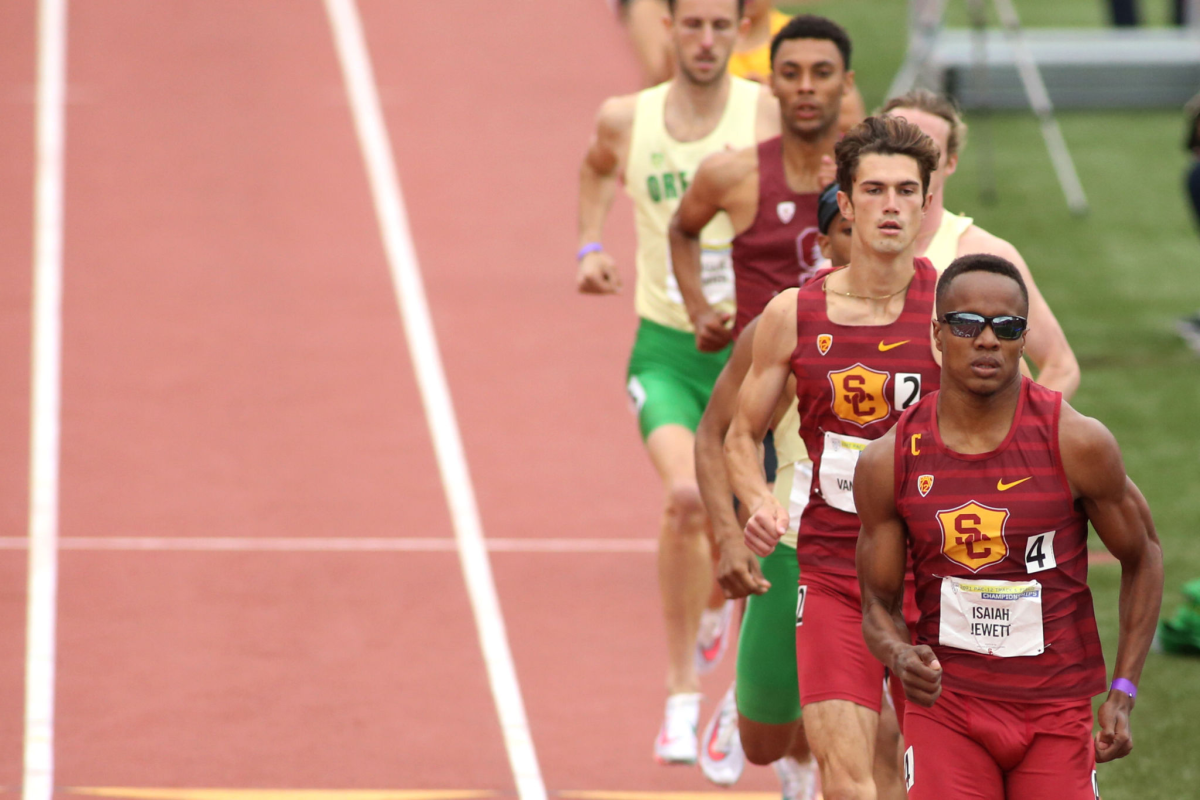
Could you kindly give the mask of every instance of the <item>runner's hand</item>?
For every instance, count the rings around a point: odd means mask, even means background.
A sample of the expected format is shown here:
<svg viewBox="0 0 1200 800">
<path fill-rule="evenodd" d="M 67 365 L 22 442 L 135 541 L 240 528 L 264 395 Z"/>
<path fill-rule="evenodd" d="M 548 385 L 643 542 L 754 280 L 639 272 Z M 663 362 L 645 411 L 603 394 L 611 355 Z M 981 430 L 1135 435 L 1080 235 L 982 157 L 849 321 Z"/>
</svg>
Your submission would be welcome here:
<svg viewBox="0 0 1200 800">
<path fill-rule="evenodd" d="M 1103 763 L 1124 757 L 1132 751 L 1133 746 L 1129 715 L 1132 705 L 1132 701 L 1127 694 L 1119 691 L 1110 691 L 1108 697 L 1098 710 L 1097 717 L 1100 727 L 1094 737 L 1096 762 Z"/>
<path fill-rule="evenodd" d="M 924 707 L 932 707 L 941 693 L 942 669 L 932 649 L 928 645 L 906 646 L 893 660 L 892 671 L 901 681 L 908 699 Z"/>
<path fill-rule="evenodd" d="M 762 595 L 772 586 L 763 576 L 757 559 L 742 542 L 732 539 L 721 540 L 719 548 L 719 557 L 716 569 L 716 577 L 728 599 L 738 599 L 751 594 Z"/>
<path fill-rule="evenodd" d="M 732 338 L 729 326 L 731 315 L 710 308 L 698 315 L 693 321 L 697 349 L 702 352 L 716 352 L 721 350 L 729 344 Z"/>
<path fill-rule="evenodd" d="M 621 290 L 621 280 L 612 257 L 603 251 L 587 253 L 579 262 L 577 277 L 577 288 L 580 293 L 589 294 L 615 294 Z"/>
<path fill-rule="evenodd" d="M 788 528 L 789 518 L 787 511 L 780 506 L 773 496 L 769 496 L 760 503 L 750 517 L 745 527 L 744 538 L 745 544 L 754 554 L 765 557 L 771 553 Z"/>
<path fill-rule="evenodd" d="M 822 188 L 837 180 L 837 168 L 834 159 L 827 155 L 821 157 L 821 163 L 818 172 L 818 182 Z"/>
</svg>

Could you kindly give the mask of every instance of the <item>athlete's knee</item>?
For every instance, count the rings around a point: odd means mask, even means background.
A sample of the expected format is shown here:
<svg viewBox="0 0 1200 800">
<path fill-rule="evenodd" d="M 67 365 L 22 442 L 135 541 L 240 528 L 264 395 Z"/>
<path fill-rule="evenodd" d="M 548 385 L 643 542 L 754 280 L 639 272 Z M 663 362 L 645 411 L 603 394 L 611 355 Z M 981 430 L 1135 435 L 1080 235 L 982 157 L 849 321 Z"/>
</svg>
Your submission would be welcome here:
<svg viewBox="0 0 1200 800">
<path fill-rule="evenodd" d="M 743 733 L 741 737 L 741 742 L 746 758 L 750 763 L 760 766 L 767 766 L 787 755 L 787 742 L 781 742 L 749 738 Z"/>
<path fill-rule="evenodd" d="M 822 759 L 822 754 L 818 753 L 818 761 L 821 767 L 824 800 L 877 800 L 876 788 L 871 767 L 864 759 L 853 758 L 849 760 L 838 758 L 836 753 L 827 755 Z M 865 757 L 866 749 L 861 752 Z"/>
<path fill-rule="evenodd" d="M 870 779 L 853 779 L 848 776 L 831 776 L 827 781 L 823 773 L 822 800 L 876 800 L 876 793 L 874 781 Z"/>
<path fill-rule="evenodd" d="M 749 720 L 744 717 L 738 717 L 738 733 L 742 742 L 742 749 L 749 763 L 759 766 L 766 766 L 776 762 L 787 754 L 787 747 L 792 739 L 792 732 L 784 726 L 769 726 Z"/>
<path fill-rule="evenodd" d="M 705 515 L 705 510 L 697 485 L 689 482 L 674 483 L 668 488 L 666 513 L 672 531 L 679 534 L 697 534 L 702 532 Z"/>
</svg>

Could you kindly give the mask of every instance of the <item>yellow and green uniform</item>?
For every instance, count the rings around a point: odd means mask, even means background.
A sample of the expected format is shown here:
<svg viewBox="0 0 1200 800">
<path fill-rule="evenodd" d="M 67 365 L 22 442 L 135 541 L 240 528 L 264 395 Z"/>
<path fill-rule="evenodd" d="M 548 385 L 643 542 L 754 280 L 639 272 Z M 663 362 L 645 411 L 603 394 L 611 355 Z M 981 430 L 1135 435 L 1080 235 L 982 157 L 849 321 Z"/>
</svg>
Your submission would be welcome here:
<svg viewBox="0 0 1200 800">
<path fill-rule="evenodd" d="M 973 218 L 957 215 L 943 209 L 942 220 L 936 233 L 926 249 L 924 256 L 930 260 L 940 275 L 957 256 L 959 238 L 973 225 Z"/>
<path fill-rule="evenodd" d="M 774 489 L 775 498 L 789 513 L 789 528 L 771 554 L 759 559 L 760 567 L 771 587 L 764 595 L 749 595 L 739 637 L 736 692 L 739 713 L 748 719 L 764 724 L 787 724 L 801 717 L 795 647 L 799 570 L 795 549 L 800 517 L 809 495 L 812 467 L 799 432 L 798 404 L 793 400 L 784 416 L 775 424 L 774 435 L 779 466 Z"/>
<path fill-rule="evenodd" d="M 755 49 L 739 53 L 734 53 L 730 58 L 728 68 L 730 73 L 736 76 L 749 79 L 764 81 L 768 79 L 772 71 L 772 66 L 770 56 L 770 45 L 776 34 L 790 21 L 791 17 L 773 8 L 770 12 L 770 30 L 771 34 L 768 40 Z"/>
<path fill-rule="evenodd" d="M 624 178 L 625 188 L 634 204 L 637 240 L 635 306 L 640 322 L 628 370 L 628 392 L 637 412 L 643 438 L 663 424 L 679 424 L 695 430 L 717 377 L 729 355 L 729 347 L 719 353 L 697 352 L 692 328 L 670 264 L 668 226 L 681 197 L 703 159 L 721 150 L 746 148 L 755 145 L 756 112 L 760 88 L 754 83 L 733 77 L 722 118 L 706 137 L 692 142 L 677 142 L 667 131 L 664 118 L 667 94 L 672 84 L 668 82 L 638 93 Z M 702 279 L 705 295 L 716 310 L 732 314 L 734 310 L 732 259 L 729 251 L 734 229 L 723 212 L 701 231 Z"/>
</svg>

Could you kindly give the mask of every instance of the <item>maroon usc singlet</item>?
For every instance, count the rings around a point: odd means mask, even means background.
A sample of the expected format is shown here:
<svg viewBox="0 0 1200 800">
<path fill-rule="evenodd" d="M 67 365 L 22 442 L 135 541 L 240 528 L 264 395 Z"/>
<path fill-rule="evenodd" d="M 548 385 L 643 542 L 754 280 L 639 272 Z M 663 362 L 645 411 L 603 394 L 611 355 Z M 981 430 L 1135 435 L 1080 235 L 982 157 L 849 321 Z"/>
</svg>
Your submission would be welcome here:
<svg viewBox="0 0 1200 800">
<path fill-rule="evenodd" d="M 937 272 L 927 259 L 916 258 L 914 275 L 906 294 L 903 310 L 894 323 L 878 326 L 846 326 L 831 322 L 826 312 L 825 272 L 801 288 L 797 297 L 797 346 L 790 360 L 797 382 L 802 437 L 814 466 L 810 500 L 801 519 L 797 550 L 800 566 L 842 575 L 855 576 L 855 551 L 860 525 L 853 503 L 853 475 L 858 456 L 869 441 L 880 438 L 892 428 L 902 411 L 939 386 L 940 369 L 931 352 L 931 323 Z"/>
<path fill-rule="evenodd" d="M 1062 396 L 1024 378 L 1014 420 L 1006 440 L 993 452 L 963 455 L 945 448 L 936 422 L 937 394 L 928 395 L 904 414 L 896 427 L 895 504 L 907 526 L 920 615 L 915 642 L 933 647 L 944 669 L 943 686 L 950 691 L 985 698 L 1031 702 L 1087 698 L 1105 690 L 1106 672 L 1087 579 L 1087 517 L 1075 502 L 1062 465 L 1058 440 Z"/>
<path fill-rule="evenodd" d="M 759 197 L 755 219 L 747 229 L 733 239 L 732 246 L 737 310 L 733 334 L 736 338 L 749 322 L 761 313 L 769 301 L 782 290 L 799 286 L 812 277 L 821 258 L 817 241 L 818 229 L 817 213 L 819 193 L 795 193 L 788 187 L 782 157 L 782 139 L 777 137 L 758 144 Z"/>
</svg>

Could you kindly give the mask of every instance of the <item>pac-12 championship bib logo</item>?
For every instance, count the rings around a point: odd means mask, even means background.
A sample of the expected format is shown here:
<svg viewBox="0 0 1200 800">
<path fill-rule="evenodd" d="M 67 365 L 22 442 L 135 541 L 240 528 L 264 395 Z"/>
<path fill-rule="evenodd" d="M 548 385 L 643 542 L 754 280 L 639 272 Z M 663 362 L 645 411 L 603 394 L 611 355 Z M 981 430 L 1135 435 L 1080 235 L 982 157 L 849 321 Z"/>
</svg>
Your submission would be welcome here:
<svg viewBox="0 0 1200 800">
<path fill-rule="evenodd" d="M 975 573 L 1002 560 L 1009 554 L 1004 534 L 1004 528 L 1009 513 L 1007 509 L 994 509 L 972 501 L 950 510 L 938 512 L 937 517 L 942 531 L 944 556 Z"/>
<path fill-rule="evenodd" d="M 918 476 L 918 483 L 917 487 L 919 492 L 922 497 L 926 497 L 933 487 L 934 481 L 934 476 L 930 474 L 927 474 Z"/>
<path fill-rule="evenodd" d="M 817 348 L 819 353 L 823 356 L 827 354 L 831 347 L 833 339 L 832 335 L 828 334 L 820 334 L 817 338 Z"/>
<path fill-rule="evenodd" d="M 795 203 L 792 201 L 782 201 L 777 204 L 777 213 L 780 220 L 784 225 L 788 224 L 794 217 L 795 211 Z"/>
<path fill-rule="evenodd" d="M 886 397 L 885 386 L 890 374 L 869 369 L 859 363 L 845 370 L 828 373 L 833 391 L 833 412 L 842 420 L 862 427 L 889 416 L 891 407 Z"/>
</svg>

